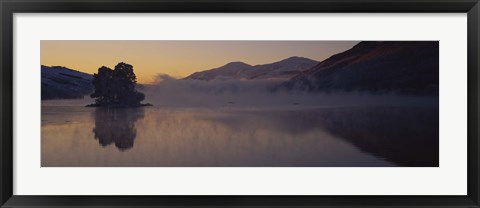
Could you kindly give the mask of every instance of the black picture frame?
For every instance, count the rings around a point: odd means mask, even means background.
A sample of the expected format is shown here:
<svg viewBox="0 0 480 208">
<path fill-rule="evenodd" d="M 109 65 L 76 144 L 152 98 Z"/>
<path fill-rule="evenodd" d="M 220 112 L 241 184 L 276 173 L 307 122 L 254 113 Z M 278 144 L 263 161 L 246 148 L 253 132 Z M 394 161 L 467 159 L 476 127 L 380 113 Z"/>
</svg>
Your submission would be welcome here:
<svg viewBox="0 0 480 208">
<path fill-rule="evenodd" d="M 73 0 L 0 0 L 1 18 L 1 52 L 0 56 L 1 70 L 0 110 L 1 117 L 0 168 L 0 203 L 2 207 L 105 207 L 109 206 L 134 207 L 284 207 L 369 207 L 373 206 L 392 207 L 480 207 L 479 182 L 479 137 L 478 121 L 479 57 L 479 20 L 480 6 L 478 0 L 338 0 L 243 0 L 139 0 L 87 0 L 83 1 Z M 468 194 L 464 196 L 331 196 L 324 195 L 320 196 L 90 196 L 86 195 L 78 196 L 35 196 L 13 195 L 13 119 L 13 90 L 13 14 L 18 13 L 155 13 L 159 12 L 172 13 L 202 12 L 223 13 L 257 13 L 261 12 L 272 13 L 314 13 L 318 12 L 341 13 L 468 13 Z"/>
</svg>

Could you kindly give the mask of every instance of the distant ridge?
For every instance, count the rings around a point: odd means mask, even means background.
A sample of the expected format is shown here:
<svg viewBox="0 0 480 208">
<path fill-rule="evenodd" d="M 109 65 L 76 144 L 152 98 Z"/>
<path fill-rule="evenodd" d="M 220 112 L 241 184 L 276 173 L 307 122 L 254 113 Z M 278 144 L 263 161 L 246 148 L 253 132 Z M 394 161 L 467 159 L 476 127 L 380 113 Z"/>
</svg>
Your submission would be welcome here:
<svg viewBox="0 0 480 208">
<path fill-rule="evenodd" d="M 226 78 L 226 79 L 233 78 L 242 78 L 246 73 L 246 72 L 252 68 L 252 66 L 248 64 L 241 62 L 232 62 L 220 67 L 200 72 L 196 72 L 186 77 L 185 79 L 203 80 L 208 81 L 215 79 L 219 79 Z"/>
<path fill-rule="evenodd" d="M 318 62 L 307 58 L 294 56 L 274 63 L 251 66 L 251 65 L 241 62 L 231 62 L 223 66 L 216 68 L 199 72 L 196 72 L 183 79 L 200 80 L 208 81 L 213 80 L 242 80 L 263 79 L 261 80 L 270 79 L 274 79 L 287 80 L 316 65 Z"/>
</svg>

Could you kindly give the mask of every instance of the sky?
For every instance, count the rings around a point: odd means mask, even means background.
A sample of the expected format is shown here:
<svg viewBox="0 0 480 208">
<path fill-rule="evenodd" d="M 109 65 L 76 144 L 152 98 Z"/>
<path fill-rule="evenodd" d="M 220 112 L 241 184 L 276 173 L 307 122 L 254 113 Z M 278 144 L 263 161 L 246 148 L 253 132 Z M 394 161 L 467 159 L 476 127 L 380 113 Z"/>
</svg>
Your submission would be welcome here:
<svg viewBox="0 0 480 208">
<path fill-rule="evenodd" d="M 349 49 L 359 42 L 357 41 L 182 41 L 160 40 L 125 40 L 117 41 L 95 40 L 41 40 L 41 64 L 48 66 L 63 66 L 90 74 L 96 73 L 101 66 L 106 66 L 112 68 L 119 62 L 124 62 L 133 65 L 136 76 L 139 83 L 152 83 L 158 74 L 166 74 L 178 78 L 183 78 L 195 72 L 219 67 L 234 61 L 240 61 L 251 65 L 266 64 L 282 60 L 293 56 L 306 57 L 317 61 L 321 61 L 335 54 Z"/>
</svg>

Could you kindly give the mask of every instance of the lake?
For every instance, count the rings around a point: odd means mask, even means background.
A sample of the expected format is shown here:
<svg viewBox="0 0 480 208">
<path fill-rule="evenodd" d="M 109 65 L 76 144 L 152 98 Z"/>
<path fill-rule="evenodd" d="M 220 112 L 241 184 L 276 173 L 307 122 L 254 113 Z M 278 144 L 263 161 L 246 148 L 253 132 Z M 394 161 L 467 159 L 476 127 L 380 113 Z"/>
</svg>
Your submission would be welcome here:
<svg viewBox="0 0 480 208">
<path fill-rule="evenodd" d="M 73 104 L 52 104 L 47 101 L 42 101 L 41 148 L 41 167 L 231 167 L 365 167 L 418 166 L 437 167 L 439 163 L 438 159 L 439 127 L 438 107 L 424 106 L 363 106 L 353 107 L 305 106 L 297 105 L 275 108 L 249 107 L 236 108 L 227 106 L 216 108 L 166 107 L 156 106 L 128 109 L 89 108 Z"/>
</svg>

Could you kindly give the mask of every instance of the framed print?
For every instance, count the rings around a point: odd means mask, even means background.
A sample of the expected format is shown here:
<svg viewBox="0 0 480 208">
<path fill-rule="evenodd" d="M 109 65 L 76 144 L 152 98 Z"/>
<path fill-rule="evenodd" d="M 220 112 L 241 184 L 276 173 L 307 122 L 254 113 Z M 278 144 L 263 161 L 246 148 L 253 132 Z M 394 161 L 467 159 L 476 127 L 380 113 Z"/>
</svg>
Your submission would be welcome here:
<svg viewBox="0 0 480 208">
<path fill-rule="evenodd" d="M 324 1 L 167 1 L 39 1 L 1 1 L 2 23 L 1 44 L 1 110 L 2 119 L 1 138 L 1 207 L 101 207 L 105 206 L 192 207 L 304 207 L 424 206 L 479 207 L 478 152 L 478 49 L 478 1 Z"/>
</svg>

